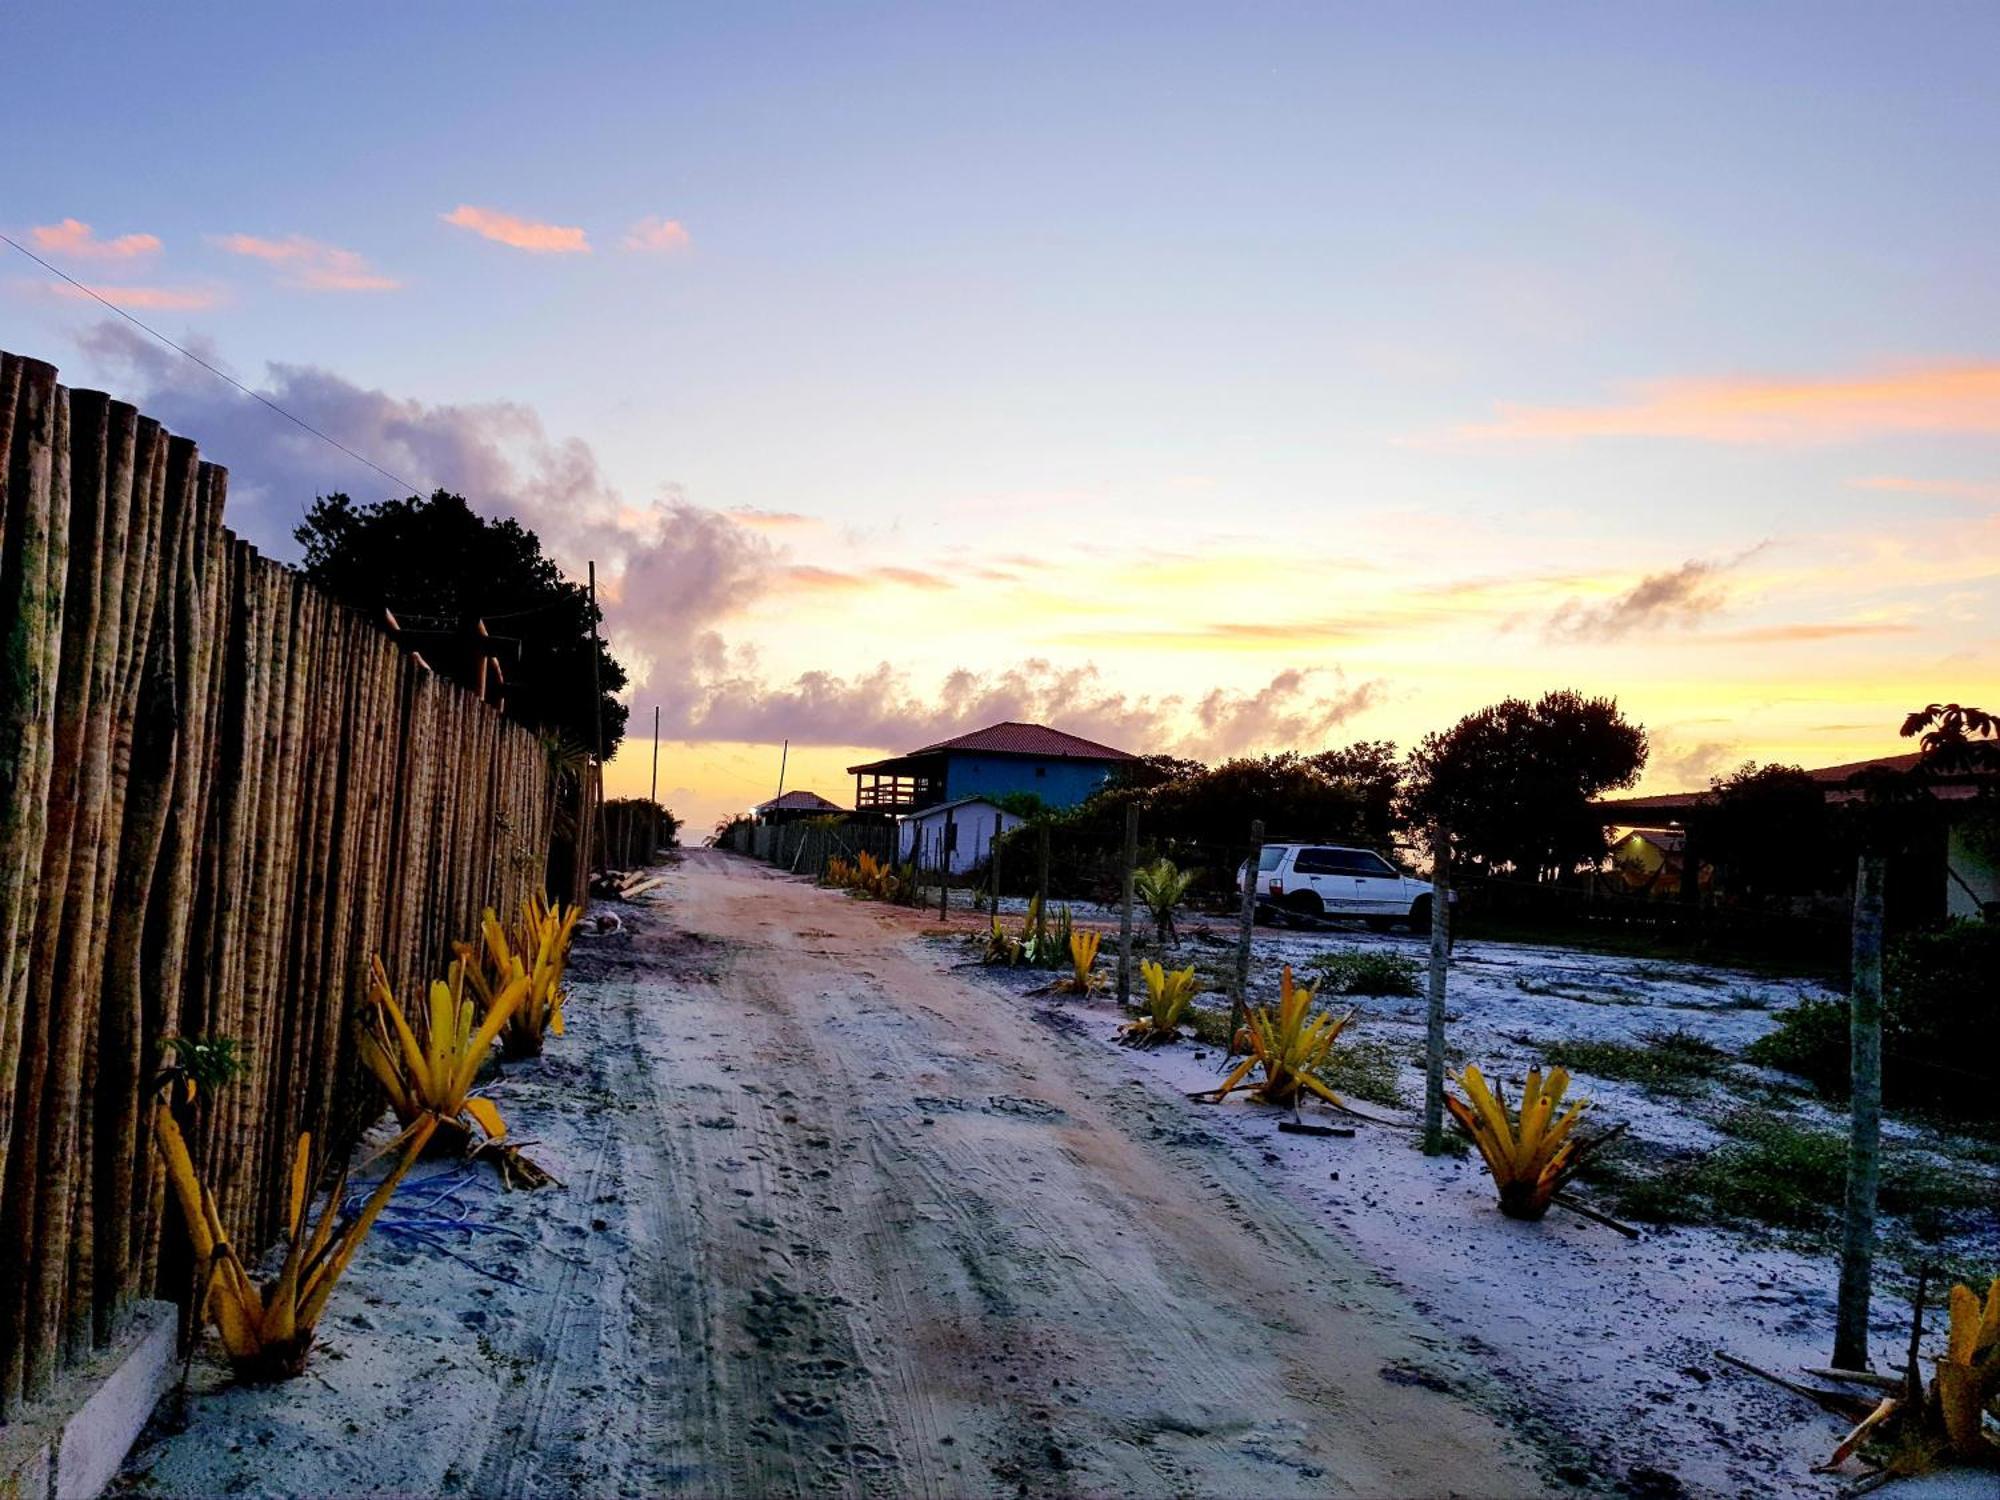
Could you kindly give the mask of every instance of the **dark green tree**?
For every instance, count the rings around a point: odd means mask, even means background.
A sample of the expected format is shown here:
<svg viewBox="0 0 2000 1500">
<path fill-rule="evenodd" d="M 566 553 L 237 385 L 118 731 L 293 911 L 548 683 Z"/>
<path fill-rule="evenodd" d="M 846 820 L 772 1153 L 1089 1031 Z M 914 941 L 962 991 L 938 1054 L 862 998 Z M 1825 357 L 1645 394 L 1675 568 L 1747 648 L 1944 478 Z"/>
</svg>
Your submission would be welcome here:
<svg viewBox="0 0 2000 1500">
<path fill-rule="evenodd" d="M 1615 701 L 1562 689 L 1532 703 L 1515 697 L 1468 715 L 1449 730 L 1429 734 L 1410 757 L 1404 809 L 1413 827 L 1441 826 L 1450 832 L 1456 857 L 1484 874 L 1511 873 L 1531 878 L 1569 874 L 1602 858 L 1607 848 L 1603 825 L 1590 803 L 1604 792 L 1631 785 L 1645 765 L 1648 749 L 1644 728 L 1623 718 Z"/>
<path fill-rule="evenodd" d="M 294 535 L 304 550 L 303 569 L 309 578 L 352 607 L 374 614 L 387 608 L 434 669 L 470 687 L 476 683 L 479 650 L 472 629 L 484 619 L 504 674 L 507 715 L 586 749 L 594 747 L 597 731 L 592 704 L 592 609 L 587 588 L 566 578 L 542 550 L 537 534 L 511 519 L 493 520 L 475 514 L 462 497 L 440 490 L 431 495 L 362 505 L 339 493 L 316 499 Z M 597 662 L 605 757 L 611 756 L 622 738 L 628 710 L 614 695 L 626 684 L 626 672 L 600 640 Z"/>
<path fill-rule="evenodd" d="M 1702 856 L 1719 869 L 1731 898 L 1756 901 L 1807 895 L 1825 889 L 1842 890 L 1851 872 L 1851 854 L 1836 835 L 1835 818 L 1826 801 L 1826 787 L 1797 766 L 1774 764 L 1760 766 L 1752 762 L 1724 777 L 1713 778 L 1707 804 L 1700 812 L 1698 843 Z"/>
</svg>

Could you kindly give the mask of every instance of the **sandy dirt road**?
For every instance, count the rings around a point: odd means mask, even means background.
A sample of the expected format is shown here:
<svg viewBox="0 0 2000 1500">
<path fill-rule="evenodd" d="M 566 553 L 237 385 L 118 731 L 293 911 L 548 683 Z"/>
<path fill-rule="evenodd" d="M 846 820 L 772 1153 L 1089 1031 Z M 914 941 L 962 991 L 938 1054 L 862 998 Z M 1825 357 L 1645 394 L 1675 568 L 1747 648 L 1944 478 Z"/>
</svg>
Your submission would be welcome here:
<svg viewBox="0 0 2000 1500">
<path fill-rule="evenodd" d="M 1105 1075 L 1101 1055 L 966 982 L 916 943 L 913 917 L 841 899 L 723 853 L 694 852 L 625 939 L 577 958 L 596 1018 L 589 1073 L 568 1088 L 600 1127 L 570 1186 L 600 1227 L 519 1342 L 533 1369 L 500 1396 L 476 1470 L 451 1476 L 475 1493 L 906 1494 L 1514 1495 L 1544 1492 L 1530 1455 L 1461 1392 L 1473 1381 L 1436 1336 L 1346 1252 L 1243 1176 L 1182 1102 Z"/>
</svg>

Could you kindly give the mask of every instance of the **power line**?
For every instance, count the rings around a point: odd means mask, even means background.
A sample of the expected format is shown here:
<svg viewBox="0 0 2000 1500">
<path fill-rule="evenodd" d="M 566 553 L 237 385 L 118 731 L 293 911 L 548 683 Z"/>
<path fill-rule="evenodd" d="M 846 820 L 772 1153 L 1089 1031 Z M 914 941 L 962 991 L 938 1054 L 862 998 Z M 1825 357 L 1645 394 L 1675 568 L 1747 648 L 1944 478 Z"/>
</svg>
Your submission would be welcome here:
<svg viewBox="0 0 2000 1500">
<path fill-rule="evenodd" d="M 66 273 L 6 234 L 0 232 L 0 240 L 105 307 L 156 340 L 315 437 L 396 484 L 408 493 L 418 493 L 419 487 L 410 483 L 257 392 L 102 296 L 92 288 Z"/>
</svg>

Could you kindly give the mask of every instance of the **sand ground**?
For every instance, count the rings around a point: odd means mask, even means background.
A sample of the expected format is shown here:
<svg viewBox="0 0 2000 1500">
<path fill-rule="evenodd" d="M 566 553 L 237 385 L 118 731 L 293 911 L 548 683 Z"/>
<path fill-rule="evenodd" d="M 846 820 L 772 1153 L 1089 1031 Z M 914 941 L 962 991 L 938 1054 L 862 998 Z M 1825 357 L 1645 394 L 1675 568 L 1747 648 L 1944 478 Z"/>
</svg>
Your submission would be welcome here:
<svg viewBox="0 0 2000 1500">
<path fill-rule="evenodd" d="M 312 1372 L 289 1385 L 255 1391 L 200 1371 L 183 1432 L 164 1419 L 131 1458 L 122 1485 L 136 1493 L 1529 1495 L 1565 1488 L 1482 1371 L 1336 1236 L 1238 1162 L 1228 1141 L 1191 1123 L 1184 1101 L 1109 1064 L 1101 1041 L 1030 1017 L 923 949 L 914 914 L 845 901 L 744 859 L 695 851 L 630 918 L 624 935 L 578 943 L 570 1035 L 491 1092 L 564 1188 L 504 1196 L 487 1176 L 439 1165 L 407 1185 L 398 1201 L 467 1218 L 456 1234 L 377 1234 L 333 1302 Z"/>
</svg>

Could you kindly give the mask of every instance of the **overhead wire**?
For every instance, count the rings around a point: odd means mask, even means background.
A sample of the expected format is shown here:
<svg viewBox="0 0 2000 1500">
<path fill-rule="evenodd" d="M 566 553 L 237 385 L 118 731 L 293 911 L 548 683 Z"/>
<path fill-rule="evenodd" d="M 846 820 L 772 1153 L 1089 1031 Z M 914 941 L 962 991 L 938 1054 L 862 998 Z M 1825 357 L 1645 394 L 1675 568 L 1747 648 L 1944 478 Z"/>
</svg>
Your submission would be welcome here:
<svg viewBox="0 0 2000 1500">
<path fill-rule="evenodd" d="M 130 313 L 5 233 L 0 233 L 0 240 L 151 337 L 301 429 L 411 493 L 417 493 L 419 488 L 238 380 Z"/>
</svg>

